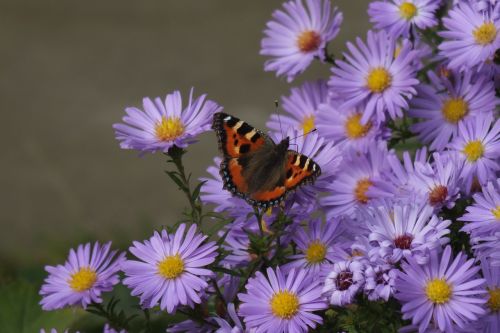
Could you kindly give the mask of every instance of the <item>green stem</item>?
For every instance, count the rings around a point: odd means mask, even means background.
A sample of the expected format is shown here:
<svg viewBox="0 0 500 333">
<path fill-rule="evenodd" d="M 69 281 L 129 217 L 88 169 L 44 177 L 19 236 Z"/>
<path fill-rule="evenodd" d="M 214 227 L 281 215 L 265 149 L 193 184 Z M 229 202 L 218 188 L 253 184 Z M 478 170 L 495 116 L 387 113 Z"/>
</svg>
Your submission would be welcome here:
<svg viewBox="0 0 500 333">
<path fill-rule="evenodd" d="M 198 195 L 194 195 L 194 191 L 192 191 L 189 183 L 190 177 L 186 175 L 184 165 L 183 167 L 182 157 L 186 152 L 185 150 L 176 146 L 172 146 L 174 147 L 170 148 L 167 155 L 172 159 L 168 162 L 172 162 L 176 167 L 177 171 L 171 171 L 167 173 L 175 183 L 176 183 L 186 196 L 189 202 L 191 209 L 191 218 L 195 224 L 200 225 L 202 216 L 202 207 L 198 200 Z M 198 189 L 200 185 L 198 185 L 197 188 Z"/>
</svg>

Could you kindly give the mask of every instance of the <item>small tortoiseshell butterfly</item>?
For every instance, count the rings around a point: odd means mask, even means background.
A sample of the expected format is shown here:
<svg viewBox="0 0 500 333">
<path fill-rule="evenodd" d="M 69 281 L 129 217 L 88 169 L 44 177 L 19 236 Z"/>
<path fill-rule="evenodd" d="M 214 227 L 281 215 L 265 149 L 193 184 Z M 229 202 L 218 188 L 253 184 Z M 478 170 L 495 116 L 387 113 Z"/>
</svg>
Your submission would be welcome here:
<svg viewBox="0 0 500 333">
<path fill-rule="evenodd" d="M 266 135 L 243 121 L 225 113 L 214 113 L 212 126 L 218 137 L 219 148 L 224 156 L 223 160 L 220 166 L 220 173 L 224 183 L 224 189 L 228 190 L 235 195 L 244 199 L 252 205 L 266 208 L 278 205 L 285 197 L 288 192 L 305 183 L 312 183 L 321 173 L 320 166 L 310 158 L 295 151 L 289 150 L 289 137 L 284 138 L 278 145 Z"/>
</svg>

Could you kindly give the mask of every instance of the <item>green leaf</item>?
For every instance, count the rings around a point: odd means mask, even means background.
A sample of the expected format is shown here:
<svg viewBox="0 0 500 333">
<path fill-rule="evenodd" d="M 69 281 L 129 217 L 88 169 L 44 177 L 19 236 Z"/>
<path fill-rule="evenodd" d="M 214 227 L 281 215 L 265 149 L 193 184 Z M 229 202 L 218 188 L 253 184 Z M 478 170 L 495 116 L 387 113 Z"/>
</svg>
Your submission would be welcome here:
<svg viewBox="0 0 500 333">
<path fill-rule="evenodd" d="M 192 201 L 195 201 L 199 196 L 200 191 L 202 186 L 207 182 L 205 181 L 201 181 L 195 188 L 193 191 L 192 196 Z"/>
<path fill-rule="evenodd" d="M 24 281 L 16 281 L 11 283 L 0 286 L 0 320 L 2 332 L 30 333 L 34 332 L 38 332 L 42 329 L 49 330 L 54 328 L 61 332 L 70 327 L 72 322 L 79 318 L 84 313 L 83 310 L 68 309 L 52 311 L 44 311 L 39 304 L 41 298 L 38 294 L 38 289 L 34 285 Z"/>
</svg>

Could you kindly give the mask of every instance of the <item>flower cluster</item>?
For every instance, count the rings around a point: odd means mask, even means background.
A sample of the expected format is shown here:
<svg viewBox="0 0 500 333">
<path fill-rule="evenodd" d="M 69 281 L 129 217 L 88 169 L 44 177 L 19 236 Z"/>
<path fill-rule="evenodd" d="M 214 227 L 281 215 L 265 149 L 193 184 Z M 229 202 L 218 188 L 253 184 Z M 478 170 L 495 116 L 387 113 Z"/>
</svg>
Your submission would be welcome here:
<svg viewBox="0 0 500 333">
<path fill-rule="evenodd" d="M 234 117 L 219 113 L 221 106 L 203 96 L 195 98 L 191 89 L 188 105 L 183 108 L 180 92 L 169 93 L 164 100 L 144 98 L 143 109 L 127 108 L 123 123 L 113 125 L 121 148 L 164 153 L 176 169 L 166 172 L 189 201 L 182 223 L 156 232 L 144 242 L 133 241 L 127 256 L 110 251 L 110 244 L 78 247 L 63 266 L 47 267 L 49 275 L 40 291 L 44 310 L 79 305 L 107 317 L 110 322 L 104 330 L 128 330 L 130 320 L 149 326 L 150 311 L 160 315 L 176 314 L 184 320 L 166 327 L 168 332 L 308 332 L 321 326 L 328 331 L 367 331 L 365 316 L 383 316 L 380 322 L 405 332 L 498 332 L 500 328 L 500 147 L 500 5 L 497 1 L 387 0 L 370 2 L 367 10 L 374 29 L 346 45 L 347 51 L 340 56 L 326 46 L 339 33 L 343 14 L 327 0 L 289 0 L 273 13 L 265 28 L 260 53 L 268 58 L 263 68 L 293 81 L 316 59 L 323 63 L 328 80 L 305 81 L 281 98 L 283 112 L 270 114 L 265 133 Z M 194 188 L 183 167 L 182 156 L 199 134 L 212 128 L 216 130 L 222 157 L 217 157 Z M 110 292 L 120 281 L 118 272 L 123 272 L 122 284 L 130 289 L 147 315 L 147 324 L 119 315 L 101 305 L 103 292 Z M 264 208 L 247 199 L 253 195 L 268 201 Z M 382 303 L 383 313 L 370 313 Z M 379 327 L 369 326 L 370 331 L 387 331 Z"/>
</svg>

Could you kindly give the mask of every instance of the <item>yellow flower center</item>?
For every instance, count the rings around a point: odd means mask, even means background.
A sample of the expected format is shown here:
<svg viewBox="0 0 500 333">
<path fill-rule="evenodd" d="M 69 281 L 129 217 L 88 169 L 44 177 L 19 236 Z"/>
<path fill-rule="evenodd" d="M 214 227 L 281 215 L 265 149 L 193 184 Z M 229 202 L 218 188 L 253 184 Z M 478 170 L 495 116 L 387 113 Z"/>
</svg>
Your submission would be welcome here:
<svg viewBox="0 0 500 333">
<path fill-rule="evenodd" d="M 315 117 L 314 115 L 310 115 L 305 117 L 302 123 L 303 133 L 306 134 L 312 131 L 315 127 Z"/>
<path fill-rule="evenodd" d="M 446 121 L 456 124 L 460 120 L 468 113 L 468 103 L 462 98 L 451 98 L 446 100 L 443 104 L 442 109 L 442 114 Z"/>
<path fill-rule="evenodd" d="M 496 288 L 488 290 L 489 295 L 489 299 L 487 303 L 489 307 L 492 311 L 499 311 L 500 309 L 500 288 Z"/>
<path fill-rule="evenodd" d="M 389 87 L 392 81 L 392 77 L 390 73 L 386 69 L 382 67 L 378 67 L 371 70 L 366 78 L 366 84 L 370 91 L 374 93 L 380 93 Z"/>
<path fill-rule="evenodd" d="M 157 264 L 158 269 L 158 273 L 163 277 L 167 279 L 174 279 L 181 275 L 184 271 L 184 263 L 182 259 L 179 254 L 177 254 L 172 256 L 168 256 Z"/>
<path fill-rule="evenodd" d="M 484 45 L 491 44 L 495 39 L 497 34 L 497 30 L 493 22 L 487 22 L 489 23 L 485 23 L 478 27 L 473 31 L 473 35 L 475 40 L 477 44 Z"/>
<path fill-rule="evenodd" d="M 95 283 L 97 279 L 97 273 L 89 267 L 83 267 L 77 272 L 71 275 L 71 277 L 68 282 L 70 286 L 73 290 L 77 292 L 81 292 L 90 289 Z"/>
<path fill-rule="evenodd" d="M 297 41 L 297 45 L 300 51 L 305 52 L 309 52 L 317 50 L 321 42 L 321 38 L 319 34 L 314 31 L 310 30 L 308 30 L 303 32 L 298 36 Z"/>
<path fill-rule="evenodd" d="M 413 3 L 409 2 L 405 2 L 401 4 L 399 8 L 401 17 L 409 21 L 410 20 L 416 15 L 418 10 L 416 6 Z"/>
<path fill-rule="evenodd" d="M 355 197 L 358 201 L 359 202 L 365 204 L 368 202 L 369 198 L 366 193 L 368 191 L 369 187 L 373 185 L 373 183 L 367 178 L 366 178 L 359 180 L 357 183 L 354 191 Z"/>
<path fill-rule="evenodd" d="M 475 141 L 469 141 L 465 146 L 464 145 L 463 152 L 466 156 L 467 160 L 471 162 L 475 162 L 484 155 L 484 147 L 481 141 L 477 140 L 473 140 Z"/>
<path fill-rule="evenodd" d="M 274 315 L 282 319 L 290 319 L 298 312 L 299 308 L 299 299 L 294 293 L 287 291 L 282 291 L 275 293 L 272 297 L 270 301 L 271 310 Z"/>
<path fill-rule="evenodd" d="M 327 252 L 327 248 L 326 247 L 321 241 L 317 240 L 311 242 L 308 247 L 306 251 L 306 259 L 308 263 L 313 264 L 317 264 L 323 262 Z"/>
<path fill-rule="evenodd" d="M 496 206 L 493 210 L 492 208 L 491 211 L 494 217 L 498 220 L 500 220 L 500 205 Z"/>
<path fill-rule="evenodd" d="M 450 298 L 452 293 L 452 289 L 450 285 L 443 279 L 433 279 L 427 283 L 425 290 L 427 296 L 429 300 L 436 304 L 443 304 L 448 302 Z"/>
<path fill-rule="evenodd" d="M 355 114 L 349 117 L 348 117 L 345 123 L 345 131 L 347 135 L 350 139 L 357 139 L 363 137 L 367 134 L 370 129 L 372 125 L 371 122 L 366 123 L 368 124 L 362 125 L 360 121 L 361 117 L 361 114 Z"/>
<path fill-rule="evenodd" d="M 171 117 L 167 118 L 164 116 L 162 116 L 161 122 L 156 125 L 155 130 L 156 137 L 161 141 L 171 141 L 182 135 L 184 132 L 184 126 L 181 120 L 177 117 Z"/>
</svg>

